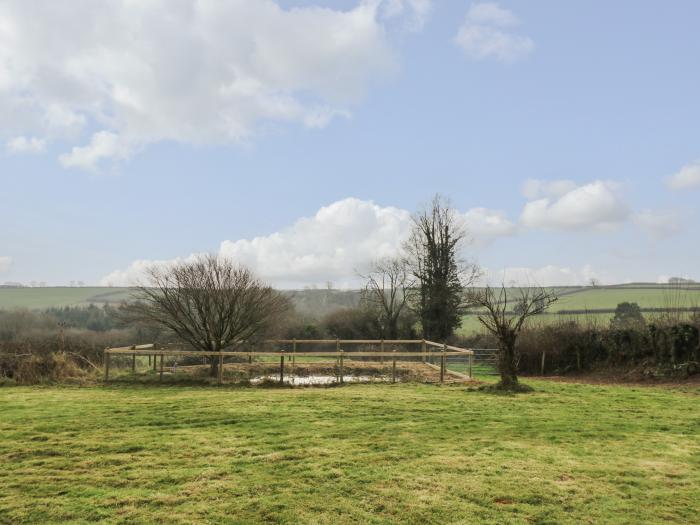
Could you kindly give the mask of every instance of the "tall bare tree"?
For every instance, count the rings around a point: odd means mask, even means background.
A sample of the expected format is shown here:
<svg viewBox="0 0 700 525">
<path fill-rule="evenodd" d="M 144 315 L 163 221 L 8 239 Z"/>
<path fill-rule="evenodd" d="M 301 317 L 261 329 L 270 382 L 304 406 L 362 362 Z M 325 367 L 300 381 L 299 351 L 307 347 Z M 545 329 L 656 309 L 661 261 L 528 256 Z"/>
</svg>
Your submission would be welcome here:
<svg viewBox="0 0 700 525">
<path fill-rule="evenodd" d="M 219 352 L 237 342 L 253 338 L 269 329 L 289 308 L 289 302 L 281 295 L 255 277 L 251 271 L 228 260 L 214 255 L 205 255 L 168 267 L 154 267 L 147 271 L 147 283 L 138 288 L 138 300 L 130 308 L 130 316 L 168 328 L 180 339 L 199 351 Z M 217 375 L 218 359 L 212 359 L 210 372 L 213 377 Z"/>
<path fill-rule="evenodd" d="M 415 279 L 410 270 L 405 259 L 400 257 L 377 259 L 372 265 L 368 274 L 362 276 L 366 281 L 363 293 L 363 298 L 367 304 L 379 312 L 380 321 L 384 337 L 391 339 L 398 339 L 399 321 L 415 291 Z"/>
<path fill-rule="evenodd" d="M 517 363 L 515 345 L 519 334 L 527 319 L 543 312 L 553 303 L 557 300 L 557 295 L 543 288 L 528 288 L 508 289 L 503 284 L 498 291 L 488 285 L 484 288 L 472 289 L 469 294 L 470 305 L 484 309 L 478 316 L 480 323 L 492 334 L 497 338 L 499 348 L 497 364 L 501 379 L 497 387 L 504 390 L 517 390 L 519 386 L 517 375 Z"/>
<path fill-rule="evenodd" d="M 461 252 L 467 240 L 466 229 L 458 214 L 442 196 L 436 195 L 428 207 L 413 217 L 413 225 L 410 237 L 405 246 L 409 263 L 418 285 L 418 294 L 417 311 L 421 321 L 424 337 L 433 339 L 442 340 L 449 338 L 461 323 L 461 318 L 465 308 L 464 295 L 464 288 L 472 283 L 478 274 L 477 266 L 462 260 Z"/>
</svg>

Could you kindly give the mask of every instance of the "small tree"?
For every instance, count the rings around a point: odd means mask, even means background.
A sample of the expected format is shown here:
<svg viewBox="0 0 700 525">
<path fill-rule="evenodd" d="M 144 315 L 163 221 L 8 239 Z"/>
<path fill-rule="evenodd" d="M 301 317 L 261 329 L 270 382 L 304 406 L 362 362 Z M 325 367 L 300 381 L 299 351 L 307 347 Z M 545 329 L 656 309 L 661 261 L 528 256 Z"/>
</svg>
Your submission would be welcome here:
<svg viewBox="0 0 700 525">
<path fill-rule="evenodd" d="M 543 312 L 558 299 L 553 293 L 543 288 L 518 288 L 513 297 L 513 289 L 510 295 L 503 284 L 497 293 L 490 285 L 480 289 L 473 289 L 469 295 L 471 305 L 484 309 L 478 315 L 479 322 L 492 334 L 498 339 L 498 369 L 501 379 L 496 388 L 506 390 L 516 390 L 520 389 L 517 376 L 517 363 L 515 347 L 518 336 L 528 318 Z"/>
<path fill-rule="evenodd" d="M 637 302 L 622 302 L 617 305 L 613 319 L 611 321 L 611 327 L 615 329 L 638 329 L 644 327 L 645 323 L 645 319 Z"/>
<path fill-rule="evenodd" d="M 461 257 L 461 252 L 466 240 L 466 230 L 458 213 L 441 196 L 436 195 L 428 208 L 413 216 L 413 226 L 410 237 L 406 244 L 409 265 L 418 285 L 418 299 L 416 309 L 421 321 L 424 337 L 439 340 L 444 340 L 450 337 L 456 328 L 460 326 L 465 307 L 464 298 L 464 288 L 472 283 L 478 274 L 477 265 L 466 263 Z"/>
<path fill-rule="evenodd" d="M 407 309 L 406 307 L 414 293 L 415 279 L 411 273 L 404 259 L 396 257 L 381 259 L 374 262 L 370 271 L 366 276 L 362 276 L 366 281 L 363 293 L 363 300 L 370 308 L 378 312 L 382 336 L 389 339 L 397 339 L 399 331 L 399 321 L 402 315 Z"/>
<path fill-rule="evenodd" d="M 199 350 L 209 352 L 219 352 L 238 341 L 247 340 L 267 331 L 290 306 L 285 298 L 255 277 L 251 271 L 228 260 L 214 255 L 206 255 L 168 267 L 153 267 L 147 271 L 148 284 L 139 287 L 138 300 L 129 307 L 131 317 L 160 325 L 172 331 L 178 338 Z M 210 374 L 214 378 L 218 372 L 218 359 L 212 359 Z"/>
</svg>

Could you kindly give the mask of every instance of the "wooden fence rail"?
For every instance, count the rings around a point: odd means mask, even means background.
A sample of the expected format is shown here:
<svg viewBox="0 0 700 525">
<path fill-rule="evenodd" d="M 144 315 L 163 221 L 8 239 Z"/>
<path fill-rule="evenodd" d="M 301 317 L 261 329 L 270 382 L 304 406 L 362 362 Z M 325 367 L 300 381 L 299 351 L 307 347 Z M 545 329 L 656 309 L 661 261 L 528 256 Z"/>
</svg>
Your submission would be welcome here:
<svg viewBox="0 0 700 525">
<path fill-rule="evenodd" d="M 474 352 L 470 349 L 456 347 L 425 340 L 349 340 L 337 339 L 321 340 L 299 339 L 276 339 L 259 341 L 239 341 L 233 346 L 249 345 L 254 349 L 256 344 L 292 345 L 292 351 L 243 351 L 239 350 L 211 352 L 178 349 L 184 345 L 172 344 L 146 344 L 104 349 L 104 380 L 109 381 L 110 361 L 111 355 L 128 355 L 132 357 L 131 364 L 133 373 L 136 369 L 136 356 L 144 356 L 153 357 L 153 368 L 155 372 L 157 358 L 160 357 L 159 378 L 163 379 L 164 361 L 165 356 L 180 357 L 218 357 L 218 381 L 220 385 L 223 381 L 223 362 L 225 357 L 238 356 L 252 363 L 253 357 L 280 357 L 280 384 L 284 381 L 284 369 L 285 355 L 294 363 L 297 357 L 328 357 L 336 359 L 340 369 L 339 381 L 343 383 L 344 360 L 353 357 L 378 357 L 383 364 L 385 358 L 392 358 L 392 382 L 396 382 L 396 362 L 398 357 L 407 357 L 420 358 L 423 363 L 430 367 L 438 369 L 436 365 L 429 362 L 434 357 L 440 357 L 440 382 L 443 383 L 446 373 L 467 379 L 472 379 Z M 447 359 L 451 356 L 467 357 L 468 376 L 447 369 Z M 298 344 L 335 344 L 335 351 L 297 351 Z M 385 345 L 414 345 L 420 345 L 420 351 L 408 351 L 386 350 Z M 340 347 L 350 345 L 379 345 L 380 351 L 368 350 L 348 351 Z"/>
</svg>

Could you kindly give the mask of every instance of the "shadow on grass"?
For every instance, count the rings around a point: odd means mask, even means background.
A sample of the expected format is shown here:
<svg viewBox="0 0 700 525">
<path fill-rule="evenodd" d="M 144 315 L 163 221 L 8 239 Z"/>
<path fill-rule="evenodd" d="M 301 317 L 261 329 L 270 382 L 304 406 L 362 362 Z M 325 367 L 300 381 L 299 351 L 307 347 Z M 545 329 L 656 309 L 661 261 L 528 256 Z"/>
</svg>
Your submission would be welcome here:
<svg viewBox="0 0 700 525">
<path fill-rule="evenodd" d="M 505 386 L 500 383 L 488 384 L 467 388 L 467 391 L 472 392 L 481 392 L 490 394 L 512 396 L 510 395 L 530 393 L 536 392 L 534 388 L 528 385 L 520 383 Z"/>
</svg>

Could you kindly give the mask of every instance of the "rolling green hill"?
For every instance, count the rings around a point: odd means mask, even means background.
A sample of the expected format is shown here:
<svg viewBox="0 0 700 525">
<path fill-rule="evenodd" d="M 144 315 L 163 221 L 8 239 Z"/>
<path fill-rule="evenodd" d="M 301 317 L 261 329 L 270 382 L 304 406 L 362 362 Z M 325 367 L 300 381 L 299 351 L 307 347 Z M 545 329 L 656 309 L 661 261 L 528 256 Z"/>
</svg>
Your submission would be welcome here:
<svg viewBox="0 0 700 525">
<path fill-rule="evenodd" d="M 42 309 L 51 307 L 74 306 L 94 304 L 119 303 L 130 298 L 133 289 L 125 288 L 97 287 L 43 287 L 41 288 L 0 288 L 0 309 L 13 309 L 17 308 Z"/>
<path fill-rule="evenodd" d="M 640 284 L 636 287 L 626 286 L 618 286 L 593 288 L 587 287 L 561 295 L 559 300 L 554 306 L 552 311 L 567 310 L 579 310 L 614 309 L 620 302 L 637 302 L 641 308 L 668 308 L 691 307 L 700 305 L 700 287 L 671 287 L 667 285 Z"/>
<path fill-rule="evenodd" d="M 649 283 L 628 283 L 620 285 L 592 287 L 552 288 L 551 290 L 559 296 L 559 300 L 551 307 L 548 313 L 529 320 L 530 324 L 547 324 L 573 320 L 588 323 L 607 324 L 613 316 L 612 312 L 620 302 L 635 302 L 643 309 L 670 309 L 700 307 L 700 284 L 696 283 L 692 284 L 676 285 Z M 483 330 L 476 315 L 465 315 L 459 333 L 466 336 Z M 517 289 L 509 289 L 509 298 L 517 293 Z M 655 314 L 645 313 L 648 318 Z"/>
<path fill-rule="evenodd" d="M 540 323 L 550 323 L 565 320 L 583 320 L 607 323 L 612 316 L 611 311 L 621 302 L 636 302 L 643 308 L 683 308 L 700 306 L 700 284 L 682 285 L 672 285 L 648 283 L 631 283 L 622 285 L 595 287 L 562 287 L 550 288 L 561 297 L 552 307 L 548 315 L 539 316 L 536 321 Z M 95 304 L 117 304 L 132 297 L 134 290 L 127 288 L 95 287 L 47 287 L 43 288 L 0 288 L 0 309 L 8 310 L 17 308 L 42 309 L 53 307 Z M 323 290 L 302 290 L 298 291 L 285 291 L 301 313 L 310 317 L 320 317 L 329 312 L 342 308 L 356 306 L 359 301 L 359 291 Z M 467 335 L 481 329 L 476 316 L 466 315 L 459 333 Z M 585 313 L 558 313 L 571 310 L 589 312 Z M 513 295 L 518 290 L 508 289 L 508 294 Z"/>
</svg>

